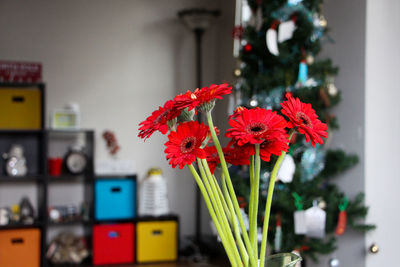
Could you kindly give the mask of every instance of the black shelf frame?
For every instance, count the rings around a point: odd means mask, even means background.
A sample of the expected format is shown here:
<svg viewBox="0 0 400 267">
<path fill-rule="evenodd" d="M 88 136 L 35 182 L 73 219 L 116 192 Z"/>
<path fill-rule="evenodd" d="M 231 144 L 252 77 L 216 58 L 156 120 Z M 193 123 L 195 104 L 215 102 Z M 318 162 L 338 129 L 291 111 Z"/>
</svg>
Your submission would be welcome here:
<svg viewBox="0 0 400 267">
<path fill-rule="evenodd" d="M 48 230 L 52 227 L 82 225 L 83 227 L 89 251 L 92 252 L 92 235 L 91 233 L 94 220 L 92 216 L 94 205 L 93 199 L 94 163 L 94 131 L 85 129 L 63 130 L 46 129 L 36 130 L 0 129 L 0 140 L 5 140 L 5 144 L 8 140 L 17 141 L 29 138 L 35 141 L 35 146 L 37 149 L 35 156 L 36 160 L 35 173 L 29 173 L 23 177 L 8 177 L 0 167 L 0 188 L 11 184 L 33 184 L 37 189 L 37 217 L 33 224 L 15 224 L 1 225 L 0 230 L 13 230 L 35 228 L 40 229 L 41 233 L 41 267 L 54 266 L 92 266 L 90 257 L 79 265 L 53 265 L 46 260 Z M 53 138 L 76 135 L 78 134 L 84 135 L 85 149 L 88 160 L 88 164 L 85 173 L 78 175 L 67 174 L 64 170 L 61 175 L 56 177 L 48 175 L 48 166 L 47 161 L 49 153 L 49 144 Z M 49 221 L 47 212 L 49 204 L 48 199 L 48 193 L 51 189 L 52 185 L 59 183 L 82 183 L 84 187 L 84 202 L 89 203 L 89 213 L 91 217 L 87 220 L 79 218 L 70 221 L 58 222 L 53 222 Z M 6 84 L 0 84 L 0 86 L 15 87 L 19 88 L 23 86 L 30 87 L 35 86 L 31 84 L 18 85 Z M 42 98 L 42 105 L 44 102 L 44 95 Z M 3 146 L 2 149 L 8 149 Z M 44 113 L 44 107 L 42 109 Z"/>
</svg>

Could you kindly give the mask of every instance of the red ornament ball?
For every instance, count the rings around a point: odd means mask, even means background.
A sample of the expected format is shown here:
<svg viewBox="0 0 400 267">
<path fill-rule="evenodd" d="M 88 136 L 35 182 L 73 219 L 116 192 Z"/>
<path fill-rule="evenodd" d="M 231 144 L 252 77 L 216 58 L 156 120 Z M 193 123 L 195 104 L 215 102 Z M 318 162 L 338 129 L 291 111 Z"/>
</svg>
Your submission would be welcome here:
<svg viewBox="0 0 400 267">
<path fill-rule="evenodd" d="M 246 44 L 244 47 L 244 51 L 249 52 L 251 52 L 253 48 L 251 44 Z"/>
</svg>

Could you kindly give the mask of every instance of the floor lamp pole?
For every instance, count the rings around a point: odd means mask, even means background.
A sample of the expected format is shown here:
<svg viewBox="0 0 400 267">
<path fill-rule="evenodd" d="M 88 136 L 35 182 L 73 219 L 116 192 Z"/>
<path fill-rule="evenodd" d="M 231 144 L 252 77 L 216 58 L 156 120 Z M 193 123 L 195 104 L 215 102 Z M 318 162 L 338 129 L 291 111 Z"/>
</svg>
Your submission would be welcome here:
<svg viewBox="0 0 400 267">
<path fill-rule="evenodd" d="M 196 70 L 197 88 L 201 88 L 202 86 L 202 40 L 204 32 L 204 30 L 202 29 L 195 29 L 194 32 L 196 40 Z M 202 208 L 201 201 L 201 194 L 200 190 L 197 186 L 196 189 L 196 193 L 195 206 L 196 204 L 195 216 L 196 220 L 195 225 L 195 238 L 197 244 L 201 243 L 201 206 Z M 199 114 L 198 119 L 199 123 L 201 123 L 202 119 L 202 114 Z"/>
</svg>

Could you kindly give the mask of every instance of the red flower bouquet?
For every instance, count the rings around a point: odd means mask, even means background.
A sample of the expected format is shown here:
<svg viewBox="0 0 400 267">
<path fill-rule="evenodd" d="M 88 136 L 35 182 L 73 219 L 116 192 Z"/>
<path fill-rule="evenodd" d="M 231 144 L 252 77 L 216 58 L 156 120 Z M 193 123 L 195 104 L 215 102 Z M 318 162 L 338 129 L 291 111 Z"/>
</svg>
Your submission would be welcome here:
<svg viewBox="0 0 400 267">
<path fill-rule="evenodd" d="M 152 113 L 147 119 L 139 124 L 139 138 L 148 139 L 156 130 L 165 135 L 169 132 L 165 150 L 167 160 L 174 169 L 177 165 L 181 169 L 186 166 L 189 168 L 203 196 L 210 214 L 232 266 L 249 266 L 253 267 L 264 266 L 266 252 L 268 227 L 274 186 L 279 168 L 289 148 L 289 141 L 295 132 L 304 134 L 307 142 L 311 141 L 312 145 L 323 142 L 322 138 L 327 138 L 327 126 L 319 120 L 311 105 L 302 102 L 288 93 L 282 107 L 281 113 L 287 117 L 288 121 L 276 112 L 261 108 L 247 109 L 240 106 L 229 118 L 229 124 L 231 128 L 227 130 L 226 137 L 231 139 L 227 147 L 222 148 L 218 139 L 212 118 L 212 111 L 217 99 L 221 99 L 223 95 L 230 94 L 232 89 L 228 84 L 214 85 L 185 93 L 177 96 Z M 251 186 L 249 206 L 249 230 L 246 229 L 228 169 L 228 164 L 237 165 L 249 165 Z M 260 173 L 261 160 L 269 162 L 273 154 L 278 157 L 271 174 L 267 198 L 260 251 L 258 251 L 257 232 L 257 221 Z M 193 119 L 198 112 L 206 113 L 208 126 Z M 217 166 L 221 167 L 221 178 L 217 179 L 215 172 Z M 196 169 L 193 164 L 197 165 Z"/>
</svg>

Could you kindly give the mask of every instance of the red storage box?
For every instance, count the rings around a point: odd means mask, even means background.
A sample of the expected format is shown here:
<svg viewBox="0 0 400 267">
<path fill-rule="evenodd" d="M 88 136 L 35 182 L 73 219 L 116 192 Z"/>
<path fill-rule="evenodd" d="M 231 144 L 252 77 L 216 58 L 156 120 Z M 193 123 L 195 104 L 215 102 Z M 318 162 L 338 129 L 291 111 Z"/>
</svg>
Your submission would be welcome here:
<svg viewBox="0 0 400 267">
<path fill-rule="evenodd" d="M 135 236 L 134 225 L 129 223 L 125 223 L 123 224 L 101 225 L 95 225 L 93 229 L 93 264 L 98 265 L 106 264 L 129 263 L 134 263 L 134 253 L 135 249 L 134 244 Z"/>
</svg>

